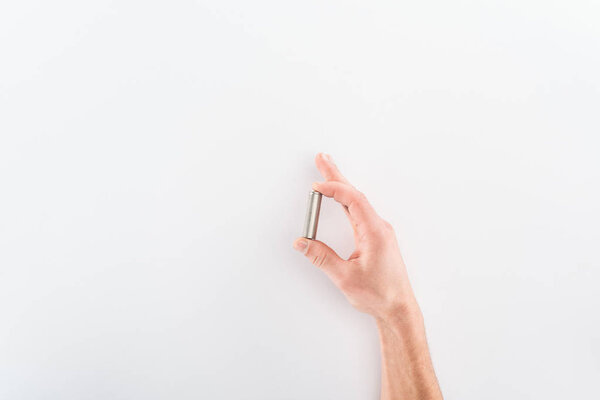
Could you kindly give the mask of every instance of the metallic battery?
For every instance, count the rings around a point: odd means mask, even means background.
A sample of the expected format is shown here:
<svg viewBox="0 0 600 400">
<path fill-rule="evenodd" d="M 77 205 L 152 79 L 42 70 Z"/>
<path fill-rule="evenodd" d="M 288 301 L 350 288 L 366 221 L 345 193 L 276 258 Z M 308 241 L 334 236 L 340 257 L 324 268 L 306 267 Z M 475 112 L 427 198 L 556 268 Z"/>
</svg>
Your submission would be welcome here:
<svg viewBox="0 0 600 400">
<path fill-rule="evenodd" d="M 316 236 L 318 224 L 322 195 L 320 192 L 314 191 L 309 192 L 309 198 L 304 227 L 302 236 L 309 239 L 316 239 Z"/>
</svg>

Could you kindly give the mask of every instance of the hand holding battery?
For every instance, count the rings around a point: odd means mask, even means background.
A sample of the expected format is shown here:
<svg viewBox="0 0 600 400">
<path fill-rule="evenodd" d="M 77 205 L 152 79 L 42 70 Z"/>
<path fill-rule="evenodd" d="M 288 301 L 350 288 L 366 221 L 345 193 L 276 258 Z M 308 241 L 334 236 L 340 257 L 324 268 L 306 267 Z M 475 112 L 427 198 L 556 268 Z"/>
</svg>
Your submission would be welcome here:
<svg viewBox="0 0 600 400">
<path fill-rule="evenodd" d="M 419 310 L 408 279 L 406 270 L 392 226 L 378 215 L 368 201 L 365 195 L 352 186 L 340 172 L 329 155 L 321 153 L 316 156 L 315 163 L 325 181 L 313 183 L 313 189 L 326 197 L 332 198 L 343 206 L 354 231 L 355 250 L 347 260 L 341 259 L 335 251 L 321 241 L 304 238 L 297 238 L 293 247 L 302 252 L 316 266 L 322 269 L 339 289 L 345 294 L 351 304 L 359 310 L 384 320 L 390 317 L 397 317 L 399 312 Z"/>
</svg>

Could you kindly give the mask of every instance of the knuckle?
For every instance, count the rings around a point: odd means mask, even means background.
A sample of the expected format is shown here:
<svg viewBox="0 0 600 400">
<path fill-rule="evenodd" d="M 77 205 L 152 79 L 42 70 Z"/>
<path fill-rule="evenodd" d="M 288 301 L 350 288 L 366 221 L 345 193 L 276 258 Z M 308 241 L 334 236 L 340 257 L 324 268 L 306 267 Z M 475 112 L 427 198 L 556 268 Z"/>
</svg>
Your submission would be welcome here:
<svg viewBox="0 0 600 400">
<path fill-rule="evenodd" d="M 369 235 L 373 238 L 379 241 L 386 241 L 389 239 L 395 238 L 395 232 L 391 224 L 386 221 L 382 220 L 377 223 L 370 228 Z"/>
<path fill-rule="evenodd" d="M 392 224 L 385 220 L 382 220 L 384 228 L 388 233 L 392 233 L 394 232 L 394 228 L 393 228 Z"/>
<path fill-rule="evenodd" d="M 365 194 L 357 190 L 353 190 L 355 191 L 349 196 L 349 207 L 353 204 L 360 206 L 364 205 L 367 203 L 367 199 Z"/>
<path fill-rule="evenodd" d="M 362 192 L 358 190 L 356 192 L 356 196 L 359 201 L 363 202 L 367 201 L 367 199 L 366 195 Z"/>
<path fill-rule="evenodd" d="M 311 260 L 312 264 L 320 268 L 321 268 L 325 265 L 326 259 L 326 254 L 320 253 L 318 252 L 312 255 L 311 256 Z"/>
<path fill-rule="evenodd" d="M 320 262 L 318 254 L 312 254 L 310 257 L 311 263 L 317 267 Z"/>
<path fill-rule="evenodd" d="M 371 235 L 378 238 L 384 238 L 388 236 L 388 232 L 384 224 L 379 223 L 374 226 L 371 230 Z"/>
</svg>

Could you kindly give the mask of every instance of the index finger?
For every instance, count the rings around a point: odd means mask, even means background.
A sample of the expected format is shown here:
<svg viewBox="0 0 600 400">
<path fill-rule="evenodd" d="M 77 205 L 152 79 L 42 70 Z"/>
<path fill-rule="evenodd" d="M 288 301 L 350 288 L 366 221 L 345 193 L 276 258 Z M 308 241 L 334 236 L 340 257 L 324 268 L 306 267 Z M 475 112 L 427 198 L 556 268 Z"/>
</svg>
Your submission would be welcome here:
<svg viewBox="0 0 600 400">
<path fill-rule="evenodd" d="M 337 181 L 349 184 L 348 180 L 343 176 L 337 167 L 332 158 L 329 154 L 323 153 L 318 153 L 315 159 L 315 163 L 322 176 L 328 181 Z"/>
</svg>

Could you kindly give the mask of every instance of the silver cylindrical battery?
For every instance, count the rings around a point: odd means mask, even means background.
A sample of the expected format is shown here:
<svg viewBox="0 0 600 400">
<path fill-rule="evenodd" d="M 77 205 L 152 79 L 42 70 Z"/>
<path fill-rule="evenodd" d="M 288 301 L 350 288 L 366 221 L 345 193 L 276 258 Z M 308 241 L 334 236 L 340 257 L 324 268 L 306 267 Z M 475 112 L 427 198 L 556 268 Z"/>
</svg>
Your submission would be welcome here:
<svg viewBox="0 0 600 400">
<path fill-rule="evenodd" d="M 322 195 L 320 192 L 314 191 L 309 192 L 309 198 L 305 221 L 304 228 L 302 236 L 309 239 L 316 239 L 316 235 L 317 231 Z"/>
</svg>

